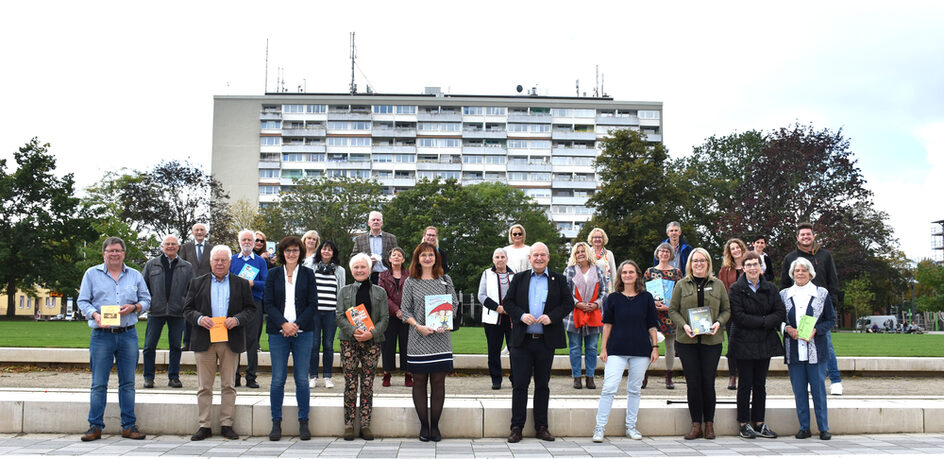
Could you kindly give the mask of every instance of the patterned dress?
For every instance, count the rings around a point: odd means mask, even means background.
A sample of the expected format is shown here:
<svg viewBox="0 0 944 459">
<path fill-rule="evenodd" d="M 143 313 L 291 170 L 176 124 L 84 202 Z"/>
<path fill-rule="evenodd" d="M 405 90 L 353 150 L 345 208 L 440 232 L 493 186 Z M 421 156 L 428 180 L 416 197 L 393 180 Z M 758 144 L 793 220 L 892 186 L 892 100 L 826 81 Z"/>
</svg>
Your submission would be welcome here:
<svg viewBox="0 0 944 459">
<path fill-rule="evenodd" d="M 434 333 L 428 336 L 424 336 L 415 329 L 410 327 L 407 349 L 407 366 L 410 371 L 416 373 L 432 373 L 449 372 L 453 370 L 452 344 L 449 329 L 442 333 Z M 458 311 L 458 301 L 451 278 L 445 274 L 442 278 L 432 279 L 408 278 L 404 284 L 401 302 L 402 322 L 408 322 L 409 318 L 413 318 L 419 325 L 425 325 L 426 321 L 425 304 L 425 297 L 429 295 L 450 294 L 452 298 L 454 318 Z"/>
<path fill-rule="evenodd" d="M 655 279 L 663 279 L 678 282 L 683 276 L 681 271 L 676 268 L 670 268 L 666 270 L 659 269 L 656 267 L 649 267 L 644 274 L 644 279 L 647 281 Z M 658 320 L 657 327 L 660 333 L 664 335 L 674 335 L 675 329 L 670 318 L 667 311 L 658 311 Z"/>
</svg>

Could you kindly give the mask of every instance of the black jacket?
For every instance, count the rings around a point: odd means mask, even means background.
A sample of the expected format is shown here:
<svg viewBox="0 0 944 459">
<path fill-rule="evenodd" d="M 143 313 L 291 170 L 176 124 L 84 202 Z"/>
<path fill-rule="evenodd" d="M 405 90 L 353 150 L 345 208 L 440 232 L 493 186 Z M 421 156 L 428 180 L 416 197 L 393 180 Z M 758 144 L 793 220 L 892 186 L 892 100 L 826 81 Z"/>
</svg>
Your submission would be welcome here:
<svg viewBox="0 0 944 459">
<path fill-rule="evenodd" d="M 562 318 L 574 310 L 574 301 L 572 293 L 569 289 L 564 275 L 545 269 L 548 276 L 548 292 L 544 312 L 551 320 L 551 324 L 543 326 L 544 334 L 543 339 L 545 346 L 550 349 L 566 348 L 565 332 Z M 521 321 L 522 315 L 529 312 L 529 293 L 532 270 L 528 270 L 514 276 L 504 300 L 504 307 L 511 317 L 513 325 L 510 347 L 521 347 L 524 343 L 527 325 Z"/>
<path fill-rule="evenodd" d="M 825 288 L 829 293 L 833 307 L 838 307 L 839 301 L 839 283 L 836 270 L 830 250 L 822 249 L 820 245 L 815 243 L 812 252 L 807 252 L 803 251 L 798 248 L 785 256 L 782 267 L 780 289 L 790 288 L 794 284 L 789 274 L 789 268 L 791 263 L 799 257 L 803 257 L 810 261 L 815 271 L 816 275 L 812 280 L 813 284 L 819 287 Z"/>
<path fill-rule="evenodd" d="M 310 268 L 299 265 L 295 281 L 295 300 L 296 318 L 295 322 L 302 333 L 314 330 L 314 315 L 318 308 L 318 293 L 314 273 Z M 263 300 L 264 310 L 267 315 L 266 328 L 266 334 L 280 334 L 281 326 L 287 321 L 284 316 L 286 289 L 285 281 L 284 266 L 278 266 L 268 272 L 264 288 Z"/>
<path fill-rule="evenodd" d="M 778 333 L 780 326 L 785 320 L 785 308 L 779 292 L 774 284 L 761 277 L 759 287 L 756 293 L 750 287 L 746 275 L 742 275 L 730 288 L 729 297 L 733 321 L 735 325 L 730 340 L 728 353 L 738 359 L 762 359 L 785 355 L 781 339 Z"/>
</svg>

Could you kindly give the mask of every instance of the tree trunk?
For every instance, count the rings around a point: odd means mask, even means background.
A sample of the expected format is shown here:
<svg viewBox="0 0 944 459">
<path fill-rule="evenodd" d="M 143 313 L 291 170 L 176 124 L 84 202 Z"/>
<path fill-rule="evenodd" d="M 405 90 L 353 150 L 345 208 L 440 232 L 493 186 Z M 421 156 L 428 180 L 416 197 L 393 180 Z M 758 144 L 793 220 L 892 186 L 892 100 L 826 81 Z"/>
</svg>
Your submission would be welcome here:
<svg viewBox="0 0 944 459">
<path fill-rule="evenodd" d="M 16 279 L 8 279 L 7 284 L 6 290 L 7 296 L 7 309 L 5 317 L 11 319 L 15 317 L 15 305 L 16 283 Z"/>
</svg>

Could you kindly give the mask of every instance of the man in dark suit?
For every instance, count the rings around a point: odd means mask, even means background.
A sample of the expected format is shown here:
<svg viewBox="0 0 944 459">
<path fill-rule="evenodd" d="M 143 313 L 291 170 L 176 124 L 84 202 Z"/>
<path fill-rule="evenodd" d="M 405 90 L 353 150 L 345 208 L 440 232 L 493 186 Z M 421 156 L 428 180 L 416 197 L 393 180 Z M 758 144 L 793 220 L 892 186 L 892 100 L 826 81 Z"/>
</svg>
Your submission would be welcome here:
<svg viewBox="0 0 944 459">
<path fill-rule="evenodd" d="M 380 273 L 389 269 L 389 256 L 390 252 L 394 247 L 398 247 L 397 238 L 393 234 L 382 231 L 383 221 L 383 217 L 381 213 L 377 211 L 371 211 L 369 214 L 368 223 L 369 231 L 365 234 L 357 236 L 354 240 L 354 245 L 350 257 L 360 253 L 364 253 L 369 255 L 373 263 L 372 272 L 370 276 L 370 280 L 372 284 L 377 285 Z"/>
<path fill-rule="evenodd" d="M 209 252 L 212 247 L 211 243 L 207 239 L 207 227 L 202 223 L 195 223 L 192 228 L 193 241 L 185 243 L 180 247 L 179 256 L 192 265 L 194 273 L 194 277 L 199 277 L 211 272 L 210 265 L 210 256 Z M 191 332 L 190 327 L 184 327 L 182 346 L 183 351 L 190 351 L 190 340 Z"/>
<path fill-rule="evenodd" d="M 236 392 L 234 384 L 238 355 L 246 349 L 246 325 L 252 322 L 256 309 L 248 281 L 229 273 L 232 254 L 228 246 L 218 245 L 210 251 L 211 274 L 194 278 L 190 285 L 184 308 L 184 316 L 192 328 L 191 348 L 194 352 L 199 381 L 198 397 L 199 429 L 190 439 L 196 442 L 212 436 L 210 417 L 215 374 L 219 371 L 221 383 L 221 403 L 220 414 L 221 434 L 228 439 L 239 439 L 238 435 L 233 431 Z M 224 318 L 221 328 L 225 328 L 226 341 L 212 342 L 210 330 L 214 328 L 214 318 Z"/>
<path fill-rule="evenodd" d="M 505 307 L 513 322 L 511 341 L 509 346 L 513 380 L 511 432 L 507 442 L 514 443 L 521 441 L 523 428 L 526 418 L 528 388 L 533 374 L 535 386 L 533 404 L 533 412 L 536 438 L 547 441 L 556 440 L 548 431 L 549 382 L 555 349 L 566 347 L 563 318 L 574 309 L 573 297 L 562 274 L 553 272 L 547 268 L 549 253 L 546 245 L 540 242 L 532 244 L 529 258 L 532 268 L 515 276 L 510 285 L 505 300 Z"/>
</svg>

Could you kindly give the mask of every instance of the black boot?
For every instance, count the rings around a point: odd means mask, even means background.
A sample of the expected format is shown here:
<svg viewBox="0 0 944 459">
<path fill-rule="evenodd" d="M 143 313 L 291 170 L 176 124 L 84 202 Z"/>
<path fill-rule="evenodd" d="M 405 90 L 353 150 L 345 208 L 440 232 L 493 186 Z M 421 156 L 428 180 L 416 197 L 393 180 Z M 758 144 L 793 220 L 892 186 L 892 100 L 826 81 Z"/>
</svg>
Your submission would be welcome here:
<svg viewBox="0 0 944 459">
<path fill-rule="evenodd" d="M 308 419 L 299 419 L 299 439 L 304 441 L 311 440 L 311 435 L 308 423 Z"/>
<path fill-rule="evenodd" d="M 272 427 L 269 436 L 270 441 L 279 441 L 281 437 L 281 419 L 272 419 Z"/>
</svg>

